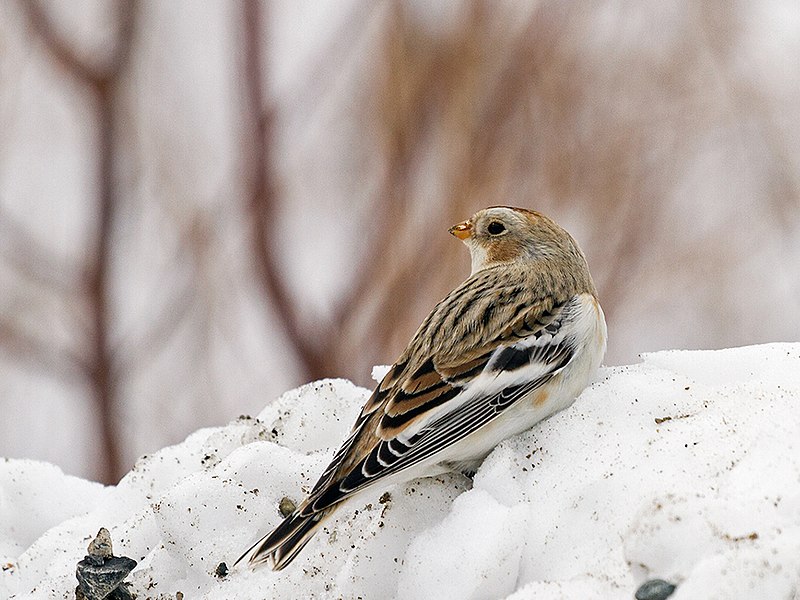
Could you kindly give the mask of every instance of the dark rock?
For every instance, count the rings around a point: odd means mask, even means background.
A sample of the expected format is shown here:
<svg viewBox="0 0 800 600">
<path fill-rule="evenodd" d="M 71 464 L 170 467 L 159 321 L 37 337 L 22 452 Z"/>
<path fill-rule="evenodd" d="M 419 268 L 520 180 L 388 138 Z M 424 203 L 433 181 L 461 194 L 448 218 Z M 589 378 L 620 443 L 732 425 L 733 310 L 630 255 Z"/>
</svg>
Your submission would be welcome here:
<svg viewBox="0 0 800 600">
<path fill-rule="evenodd" d="M 138 563 L 134 560 L 127 557 L 111 557 L 99 565 L 95 564 L 95 560 L 88 556 L 77 564 L 76 575 L 79 585 L 87 600 L 103 600 L 111 595 L 113 591 L 119 587 L 122 582 Z"/>
<path fill-rule="evenodd" d="M 227 576 L 229 570 L 225 562 L 220 562 L 215 570 L 215 576 L 219 578 L 223 578 Z"/>
<path fill-rule="evenodd" d="M 77 600 L 131 600 L 135 597 L 123 581 L 138 562 L 128 557 L 114 557 L 112 553 L 112 545 L 110 535 L 107 529 L 101 528 L 97 535 L 88 546 L 88 555 L 77 564 L 76 575 L 79 583 L 75 595 Z"/>
<path fill-rule="evenodd" d="M 131 592 L 128 587 L 128 584 L 123 582 L 105 599 L 108 600 L 135 600 L 136 595 Z"/>
<path fill-rule="evenodd" d="M 635 594 L 635 600 L 664 600 L 674 593 L 676 586 L 666 581 L 659 579 L 654 579 L 646 582 L 639 587 Z"/>
</svg>

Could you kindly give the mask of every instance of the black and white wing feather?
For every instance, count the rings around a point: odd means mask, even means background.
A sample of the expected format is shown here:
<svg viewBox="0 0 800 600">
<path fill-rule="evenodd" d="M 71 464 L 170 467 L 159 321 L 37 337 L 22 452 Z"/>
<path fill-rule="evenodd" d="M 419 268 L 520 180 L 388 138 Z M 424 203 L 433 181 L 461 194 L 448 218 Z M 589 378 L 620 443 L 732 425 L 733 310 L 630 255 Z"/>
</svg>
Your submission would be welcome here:
<svg viewBox="0 0 800 600">
<path fill-rule="evenodd" d="M 575 340 L 570 337 L 570 324 L 578 298 L 563 303 L 545 302 L 546 310 L 539 304 L 518 315 L 519 323 L 506 329 L 503 335 L 479 349 L 473 349 L 461 363 L 438 362 L 438 357 L 429 356 L 415 369 L 393 367 L 367 404 L 350 436 L 337 453 L 311 494 L 303 512 L 309 514 L 326 509 L 379 480 L 421 463 L 482 428 L 519 400 L 541 388 L 569 364 L 575 353 Z M 536 319 L 538 326 L 531 327 L 525 322 Z"/>
</svg>

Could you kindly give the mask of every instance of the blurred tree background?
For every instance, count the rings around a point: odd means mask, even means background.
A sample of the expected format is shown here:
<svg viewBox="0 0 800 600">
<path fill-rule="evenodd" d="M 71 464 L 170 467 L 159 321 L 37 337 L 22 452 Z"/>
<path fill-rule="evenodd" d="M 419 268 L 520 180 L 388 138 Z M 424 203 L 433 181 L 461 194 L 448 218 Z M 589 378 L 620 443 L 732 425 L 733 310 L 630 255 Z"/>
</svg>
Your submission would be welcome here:
<svg viewBox="0 0 800 600">
<path fill-rule="evenodd" d="M 346 377 L 369 386 L 371 365 L 391 363 L 434 303 L 468 275 L 468 252 L 445 229 L 486 205 L 505 204 L 536 208 L 554 217 L 575 235 L 588 255 L 610 326 L 609 365 L 635 361 L 639 352 L 668 348 L 712 348 L 800 338 L 800 5 L 794 0 L 529 2 L 389 0 L 218 1 L 2 0 L 0 4 L 0 429 L 0 455 L 47 459 L 76 474 L 114 483 L 139 455 L 178 441 L 200 426 L 222 424 L 243 413 L 253 414 L 288 388 L 321 377 Z"/>
</svg>

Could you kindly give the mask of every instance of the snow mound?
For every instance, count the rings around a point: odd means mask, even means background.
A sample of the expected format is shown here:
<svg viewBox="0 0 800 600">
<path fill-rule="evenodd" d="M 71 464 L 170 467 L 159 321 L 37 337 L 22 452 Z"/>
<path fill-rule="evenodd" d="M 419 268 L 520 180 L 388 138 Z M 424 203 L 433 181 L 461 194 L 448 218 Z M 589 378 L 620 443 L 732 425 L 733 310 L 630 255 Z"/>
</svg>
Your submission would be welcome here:
<svg viewBox="0 0 800 600">
<path fill-rule="evenodd" d="M 459 474 L 426 479 L 368 494 L 344 506 L 286 571 L 235 569 L 224 577 L 214 574 L 220 561 L 230 566 L 250 544 L 280 521 L 278 506 L 284 496 L 298 502 L 316 480 L 370 392 L 339 379 L 312 383 L 286 394 L 255 418 L 243 417 L 225 427 L 198 431 L 184 442 L 143 458 L 117 486 L 107 488 L 67 476 L 51 465 L 19 460 L 0 461 L 0 598 L 74 598 L 76 564 L 101 525 L 110 529 L 115 553 L 140 561 L 128 580 L 140 598 L 174 598 L 178 590 L 191 598 L 387 598 L 630 599 L 641 582 L 658 576 L 679 586 L 670 600 L 791 597 L 800 587 L 800 344 L 773 344 L 718 351 L 672 351 L 645 355 L 641 364 L 603 370 L 572 407 L 494 449 L 471 482 Z"/>
</svg>

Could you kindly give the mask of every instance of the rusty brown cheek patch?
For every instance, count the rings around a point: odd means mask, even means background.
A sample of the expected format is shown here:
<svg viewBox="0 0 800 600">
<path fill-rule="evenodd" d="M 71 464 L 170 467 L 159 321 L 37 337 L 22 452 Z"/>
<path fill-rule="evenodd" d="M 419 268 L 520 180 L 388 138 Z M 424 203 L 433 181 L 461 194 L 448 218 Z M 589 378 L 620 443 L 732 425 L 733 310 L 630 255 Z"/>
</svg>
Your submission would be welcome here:
<svg viewBox="0 0 800 600">
<path fill-rule="evenodd" d="M 488 262 L 509 262 L 521 255 L 521 248 L 519 243 L 506 238 L 502 240 L 498 240 L 490 244 L 487 253 Z"/>
</svg>

